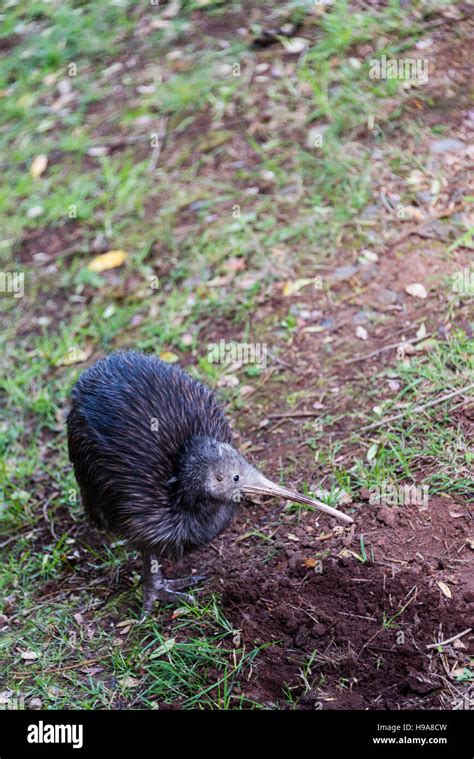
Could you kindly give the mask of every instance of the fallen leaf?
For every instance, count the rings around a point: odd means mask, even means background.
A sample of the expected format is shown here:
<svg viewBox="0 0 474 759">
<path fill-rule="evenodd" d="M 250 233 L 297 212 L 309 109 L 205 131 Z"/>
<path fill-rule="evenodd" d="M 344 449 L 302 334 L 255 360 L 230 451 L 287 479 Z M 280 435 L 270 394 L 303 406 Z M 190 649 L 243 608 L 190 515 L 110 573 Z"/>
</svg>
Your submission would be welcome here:
<svg viewBox="0 0 474 759">
<path fill-rule="evenodd" d="M 27 661 L 33 661 L 39 658 L 37 653 L 36 653 L 32 651 L 24 651 L 20 653 L 21 658 Z"/>
<path fill-rule="evenodd" d="M 170 351 L 163 351 L 165 352 L 161 352 L 159 357 L 164 361 L 165 361 L 169 363 L 174 363 L 178 361 L 179 357 L 174 353 Z"/>
<path fill-rule="evenodd" d="M 304 287 L 308 286 L 314 282 L 314 280 L 310 278 L 304 278 L 291 281 L 287 281 L 283 286 L 283 295 L 287 297 L 292 295 L 296 293 Z"/>
<path fill-rule="evenodd" d="M 176 642 L 176 638 L 169 638 L 151 654 L 150 658 L 157 658 L 161 656 L 169 651 L 175 646 Z"/>
<path fill-rule="evenodd" d="M 405 289 L 406 292 L 413 297 L 423 299 L 427 299 L 427 293 L 426 289 L 422 284 L 418 283 L 413 283 L 406 286 Z"/>
<path fill-rule="evenodd" d="M 378 449 L 378 443 L 373 443 L 370 447 L 367 452 L 366 457 L 368 462 L 372 461 L 375 457 L 377 453 Z"/>
<path fill-rule="evenodd" d="M 220 130 L 210 133 L 199 141 L 196 146 L 197 150 L 202 153 L 208 153 L 223 145 L 232 138 L 232 132 L 223 130 Z"/>
<path fill-rule="evenodd" d="M 94 258 L 88 265 L 88 269 L 95 272 L 101 272 L 119 267 L 124 263 L 127 258 L 127 253 L 122 250 L 111 250 L 106 253 L 100 255 Z"/>
<path fill-rule="evenodd" d="M 425 340 L 423 340 L 416 344 L 415 349 L 419 352 L 428 352 L 438 346 L 438 341 L 433 338 L 428 338 Z"/>
<path fill-rule="evenodd" d="M 445 596 L 450 599 L 452 598 L 452 593 L 448 585 L 441 581 L 436 581 L 440 589 Z"/>
<path fill-rule="evenodd" d="M 85 674 L 93 676 L 105 670 L 103 666 L 96 666 L 94 667 L 84 667 L 80 669 L 81 672 Z"/>
<path fill-rule="evenodd" d="M 116 310 L 116 309 L 114 304 L 109 304 L 104 310 L 102 316 L 104 319 L 108 319 L 115 314 Z"/>
<path fill-rule="evenodd" d="M 75 348 L 71 348 L 66 355 L 57 360 L 55 363 L 56 366 L 70 366 L 87 361 L 92 354 L 93 350 L 93 345 L 88 345 L 81 349 Z"/>
<path fill-rule="evenodd" d="M 245 396 L 250 394 L 254 392 L 254 387 L 251 385 L 242 385 L 240 388 L 240 394 L 241 396 Z"/>
<path fill-rule="evenodd" d="M 48 164 L 48 157 L 42 154 L 37 156 L 36 156 L 32 162 L 30 169 L 30 173 L 32 177 L 36 178 L 40 176 L 44 173 Z"/>
<path fill-rule="evenodd" d="M 161 16 L 164 19 L 171 19 L 177 16 L 181 8 L 181 0 L 171 0 L 164 10 L 162 11 Z"/>
<path fill-rule="evenodd" d="M 378 262 L 379 256 L 373 251 L 367 249 L 363 249 L 358 257 L 358 261 L 363 265 L 367 265 L 371 263 L 373 264 Z"/>
<path fill-rule="evenodd" d="M 416 334 L 417 339 L 421 340 L 426 337 L 427 331 L 426 333 L 426 328 L 424 323 L 422 323 L 419 328 Z"/>
<path fill-rule="evenodd" d="M 308 40 L 304 38 L 298 37 L 291 38 L 293 39 L 282 38 L 281 41 L 286 51 L 291 54 L 299 54 L 307 48 L 308 44 Z"/>
<path fill-rule="evenodd" d="M 353 501 L 352 496 L 348 493 L 344 491 L 339 495 L 338 500 L 338 504 L 340 504 L 347 505 L 352 503 Z"/>
<path fill-rule="evenodd" d="M 224 269 L 231 272 L 243 271 L 246 267 L 246 263 L 244 258 L 232 257 L 227 260 L 223 265 Z"/>
<path fill-rule="evenodd" d="M 30 208 L 27 211 L 27 217 L 31 219 L 37 218 L 39 216 L 44 212 L 44 208 L 43 207 L 38 205 Z"/>
<path fill-rule="evenodd" d="M 120 685 L 127 688 L 131 688 L 139 686 L 141 683 L 141 681 L 133 677 L 128 676 L 120 679 L 118 681 Z"/>
</svg>

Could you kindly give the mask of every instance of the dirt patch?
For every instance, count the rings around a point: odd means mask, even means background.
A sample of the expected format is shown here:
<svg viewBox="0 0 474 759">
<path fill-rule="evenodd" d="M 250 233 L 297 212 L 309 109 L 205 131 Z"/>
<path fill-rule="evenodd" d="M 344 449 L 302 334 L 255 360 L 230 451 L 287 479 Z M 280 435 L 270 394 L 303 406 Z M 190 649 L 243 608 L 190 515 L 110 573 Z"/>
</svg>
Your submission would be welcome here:
<svg viewBox="0 0 474 759">
<path fill-rule="evenodd" d="M 246 694 L 262 703 L 280 700 L 284 683 L 301 708 L 348 709 L 427 709 L 439 707 L 444 681 L 436 662 L 436 655 L 425 645 L 432 643 L 439 624 L 447 637 L 465 629 L 468 609 L 474 596 L 468 591 L 456 601 L 449 602 L 423 580 L 419 571 L 403 571 L 396 573 L 371 564 L 359 565 L 348 559 L 328 559 L 321 575 L 299 566 L 287 575 L 285 569 L 270 572 L 252 567 L 243 576 L 227 581 L 223 597 L 223 605 L 236 625 L 242 629 L 243 642 L 248 643 L 274 641 L 274 645 L 264 651 L 256 665 L 259 677 Z"/>
<path fill-rule="evenodd" d="M 431 498 L 429 512 L 420 505 L 397 507 L 377 506 L 364 501 L 355 506 L 356 527 L 343 532 L 332 520 L 307 512 L 297 518 L 282 514 L 276 503 L 242 509 L 235 523 L 215 546 L 184 561 L 185 566 L 212 576 L 203 593 L 213 590 L 222 593 L 222 607 L 248 649 L 261 644 L 272 644 L 258 655 L 252 679 L 241 687 L 246 696 L 262 704 L 291 708 L 292 702 L 299 709 L 453 709 L 468 691 L 461 674 L 474 650 L 473 636 L 466 635 L 456 643 L 445 646 L 443 654 L 426 646 L 451 637 L 474 625 L 474 584 L 472 580 L 472 552 L 468 543 L 470 516 L 465 505 L 457 504 L 450 498 Z M 360 552 L 360 535 L 364 536 L 367 561 L 361 562 L 353 555 Z M 183 566 L 166 568 L 170 574 L 183 574 Z M 257 533 L 269 535 L 268 543 L 258 540 Z"/>
<path fill-rule="evenodd" d="M 17 257 L 21 264 L 39 268 L 54 261 L 57 256 L 64 255 L 65 251 L 82 247 L 85 234 L 83 226 L 75 223 L 70 223 L 57 227 L 51 227 L 44 229 L 37 229 L 27 233 L 18 246 Z"/>
</svg>

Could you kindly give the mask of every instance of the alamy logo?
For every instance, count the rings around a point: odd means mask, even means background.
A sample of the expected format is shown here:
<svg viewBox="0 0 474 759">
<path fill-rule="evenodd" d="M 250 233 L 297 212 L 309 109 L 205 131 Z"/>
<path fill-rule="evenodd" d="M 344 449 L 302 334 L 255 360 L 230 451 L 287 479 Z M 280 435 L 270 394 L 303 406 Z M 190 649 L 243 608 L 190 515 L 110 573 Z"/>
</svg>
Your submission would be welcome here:
<svg viewBox="0 0 474 759">
<path fill-rule="evenodd" d="M 382 504 L 391 506 L 406 505 L 415 505 L 420 507 L 427 508 L 428 504 L 428 485 L 422 485 L 420 486 L 407 484 L 398 486 L 384 481 L 381 486 L 373 486 L 370 490 L 369 504 L 373 505 Z"/>
<path fill-rule="evenodd" d="M 24 272 L 10 272 L 0 271 L 0 293 L 12 293 L 14 298 L 22 298 L 24 295 Z"/>
<path fill-rule="evenodd" d="M 33 744 L 72 744 L 73 749 L 79 749 L 83 747 L 83 725 L 57 724 L 45 724 L 42 720 L 37 724 L 29 724 L 28 729 L 27 742 Z"/>
<path fill-rule="evenodd" d="M 234 363 L 245 364 L 255 364 L 262 368 L 266 368 L 267 364 L 267 348 L 266 344 L 256 343 L 245 343 L 227 342 L 222 338 L 218 343 L 212 343 L 208 344 L 208 362 L 213 363 L 225 364 L 229 365 Z"/>
<path fill-rule="evenodd" d="M 386 55 L 382 55 L 380 59 L 371 59 L 369 62 L 369 75 L 370 79 L 388 80 L 391 79 L 417 82 L 419 84 L 427 84 L 429 73 L 429 63 L 427 59 L 405 58 L 398 59 L 390 58 L 388 59 Z"/>
<path fill-rule="evenodd" d="M 463 270 L 457 272 L 452 275 L 452 287 L 453 291 L 465 296 L 474 296 L 474 270 L 470 271 L 467 267 Z"/>
</svg>

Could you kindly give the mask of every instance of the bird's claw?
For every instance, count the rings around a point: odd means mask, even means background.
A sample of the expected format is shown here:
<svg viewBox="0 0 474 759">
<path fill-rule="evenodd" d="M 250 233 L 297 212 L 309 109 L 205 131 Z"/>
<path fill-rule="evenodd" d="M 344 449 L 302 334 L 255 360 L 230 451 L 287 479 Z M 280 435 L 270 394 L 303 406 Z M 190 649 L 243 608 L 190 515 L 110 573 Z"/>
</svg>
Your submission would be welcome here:
<svg viewBox="0 0 474 759">
<path fill-rule="evenodd" d="M 141 621 L 145 620 L 152 610 L 154 601 L 157 600 L 167 603 L 172 602 L 185 602 L 191 604 L 195 604 L 196 600 L 193 595 L 179 591 L 179 589 L 191 586 L 195 586 L 207 578 L 201 575 L 194 575 L 189 577 L 173 579 L 156 578 L 155 582 L 152 585 L 144 586 L 144 593 L 142 615 Z"/>
</svg>

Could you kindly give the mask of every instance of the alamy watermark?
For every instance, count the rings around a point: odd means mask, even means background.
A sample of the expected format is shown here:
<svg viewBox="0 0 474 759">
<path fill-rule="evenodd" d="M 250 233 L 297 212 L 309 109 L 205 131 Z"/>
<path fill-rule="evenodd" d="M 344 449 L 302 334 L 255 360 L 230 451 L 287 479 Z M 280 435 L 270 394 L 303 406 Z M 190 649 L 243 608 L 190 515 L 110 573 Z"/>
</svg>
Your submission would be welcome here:
<svg viewBox="0 0 474 759">
<path fill-rule="evenodd" d="M 8 695 L 0 694 L 0 710 L 25 710 L 25 698 L 22 696 L 16 696 L 12 694 Z"/>
<path fill-rule="evenodd" d="M 6 293 L 13 294 L 13 298 L 22 298 L 24 295 L 24 280 L 25 276 L 23 272 L 8 272 L 0 271 L 0 293 Z"/>
<path fill-rule="evenodd" d="M 467 267 L 461 271 L 455 272 L 452 276 L 452 291 L 464 296 L 474 296 L 474 270 L 470 271 Z"/>
<path fill-rule="evenodd" d="M 369 75 L 370 79 L 386 80 L 391 79 L 415 82 L 419 84 L 427 84 L 429 76 L 429 63 L 428 59 L 411 58 L 399 58 L 401 59 L 389 58 L 384 54 L 378 59 L 371 59 L 369 62 Z"/>
<path fill-rule="evenodd" d="M 426 509 L 428 505 L 428 485 L 397 485 L 387 482 L 382 482 L 381 486 L 374 486 L 370 488 L 369 504 L 376 505 L 380 504 L 392 506 L 405 505 L 415 505 Z"/>
<path fill-rule="evenodd" d="M 232 364 L 254 364 L 262 368 L 266 368 L 267 364 L 267 345 L 263 343 L 249 343 L 227 342 L 222 338 L 218 343 L 212 343 L 208 344 L 208 362 L 231 365 Z"/>
</svg>

